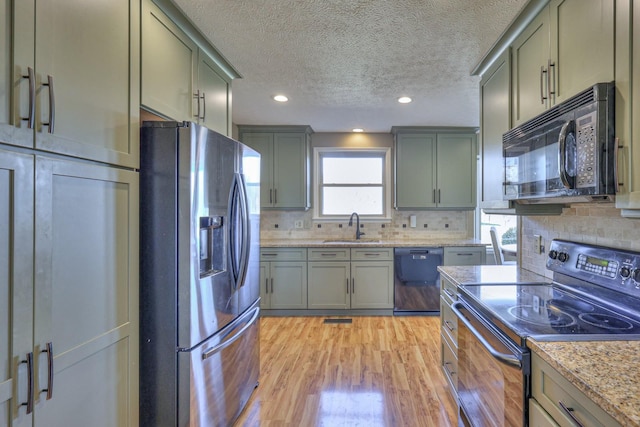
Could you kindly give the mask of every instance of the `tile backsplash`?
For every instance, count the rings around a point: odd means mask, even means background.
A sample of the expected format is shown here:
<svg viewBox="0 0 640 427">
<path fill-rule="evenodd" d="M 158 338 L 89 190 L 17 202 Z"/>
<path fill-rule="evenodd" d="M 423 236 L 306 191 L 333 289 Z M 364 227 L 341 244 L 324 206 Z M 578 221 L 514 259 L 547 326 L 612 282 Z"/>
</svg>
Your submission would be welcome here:
<svg viewBox="0 0 640 427">
<path fill-rule="evenodd" d="M 620 217 L 620 210 L 615 208 L 613 204 L 576 204 L 564 209 L 560 216 L 534 216 L 521 218 L 521 266 L 528 270 L 543 274 L 548 277 L 553 276 L 545 267 L 549 243 L 552 239 L 556 238 L 629 250 L 640 251 L 640 220 Z M 534 235 L 541 235 L 545 249 L 541 255 L 534 252 Z"/>
<path fill-rule="evenodd" d="M 365 234 L 363 238 L 386 240 L 418 240 L 427 238 L 466 239 L 473 237 L 474 217 L 473 211 L 393 211 L 391 222 L 369 222 L 361 219 L 361 229 Z M 271 210 L 262 210 L 261 215 L 261 238 L 266 240 L 273 239 L 307 239 L 311 240 L 344 239 L 353 238 L 355 234 L 355 225 L 349 228 L 347 220 L 340 222 L 325 222 L 313 220 L 312 212 Z M 416 215 L 416 228 L 410 227 L 410 215 Z M 295 228 L 296 222 L 301 222 L 304 228 Z"/>
</svg>

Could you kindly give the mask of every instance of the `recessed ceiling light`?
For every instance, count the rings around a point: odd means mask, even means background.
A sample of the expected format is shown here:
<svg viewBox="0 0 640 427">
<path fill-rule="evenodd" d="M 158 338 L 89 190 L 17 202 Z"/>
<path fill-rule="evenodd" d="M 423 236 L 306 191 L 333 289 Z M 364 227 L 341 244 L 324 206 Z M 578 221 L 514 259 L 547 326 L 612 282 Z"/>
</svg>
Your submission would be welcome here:
<svg viewBox="0 0 640 427">
<path fill-rule="evenodd" d="M 401 103 L 408 103 L 412 102 L 412 99 L 410 97 L 404 96 L 399 98 L 398 97 L 398 102 Z"/>
<path fill-rule="evenodd" d="M 360 133 L 365 131 L 363 130 L 365 129 L 360 128 L 355 128 L 351 130 L 354 132 Z"/>
<path fill-rule="evenodd" d="M 277 95 L 273 97 L 274 100 L 278 102 L 287 102 L 289 98 L 283 95 Z"/>
</svg>

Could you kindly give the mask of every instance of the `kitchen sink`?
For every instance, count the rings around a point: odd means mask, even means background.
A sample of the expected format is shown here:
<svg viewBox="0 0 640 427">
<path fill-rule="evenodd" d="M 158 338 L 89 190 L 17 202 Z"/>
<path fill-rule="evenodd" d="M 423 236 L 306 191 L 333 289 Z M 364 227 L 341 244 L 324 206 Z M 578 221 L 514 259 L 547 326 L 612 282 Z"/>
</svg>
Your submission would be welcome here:
<svg viewBox="0 0 640 427">
<path fill-rule="evenodd" d="M 328 239 L 323 241 L 323 243 L 328 244 L 354 244 L 365 243 L 369 244 L 376 243 L 381 243 L 381 240 L 377 239 L 357 239 L 359 240 L 353 239 Z"/>
</svg>

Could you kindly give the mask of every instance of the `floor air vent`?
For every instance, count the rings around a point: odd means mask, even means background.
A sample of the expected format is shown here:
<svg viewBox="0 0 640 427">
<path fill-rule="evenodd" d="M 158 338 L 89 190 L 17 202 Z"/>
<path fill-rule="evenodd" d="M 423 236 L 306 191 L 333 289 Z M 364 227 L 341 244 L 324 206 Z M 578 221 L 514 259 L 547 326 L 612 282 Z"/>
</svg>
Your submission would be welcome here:
<svg viewBox="0 0 640 427">
<path fill-rule="evenodd" d="M 324 319 L 324 324 L 350 324 L 352 323 L 352 319 L 350 318 L 327 318 L 329 319 Z"/>
</svg>

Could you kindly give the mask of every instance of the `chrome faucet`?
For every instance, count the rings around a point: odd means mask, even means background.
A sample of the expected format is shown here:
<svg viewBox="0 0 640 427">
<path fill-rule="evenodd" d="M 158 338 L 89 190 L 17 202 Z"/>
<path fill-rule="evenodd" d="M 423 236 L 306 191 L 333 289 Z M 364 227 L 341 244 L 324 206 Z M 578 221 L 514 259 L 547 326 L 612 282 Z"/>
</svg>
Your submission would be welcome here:
<svg viewBox="0 0 640 427">
<path fill-rule="evenodd" d="M 348 224 L 348 226 L 352 226 L 353 224 L 353 218 L 355 214 L 356 220 L 356 232 L 355 236 L 356 240 L 359 240 L 361 235 L 364 235 L 365 233 L 360 231 L 359 215 L 355 212 L 353 212 L 350 217 Z"/>
</svg>

